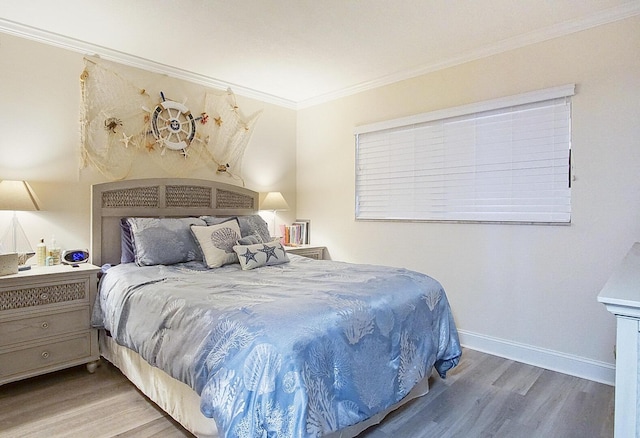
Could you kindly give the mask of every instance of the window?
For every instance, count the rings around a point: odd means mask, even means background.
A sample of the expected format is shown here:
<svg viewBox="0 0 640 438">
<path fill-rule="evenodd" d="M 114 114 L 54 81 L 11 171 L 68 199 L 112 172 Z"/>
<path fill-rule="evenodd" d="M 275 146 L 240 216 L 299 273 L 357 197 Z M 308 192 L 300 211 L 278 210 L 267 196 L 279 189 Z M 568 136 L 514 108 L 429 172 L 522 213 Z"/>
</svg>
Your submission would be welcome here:
<svg viewBox="0 0 640 438">
<path fill-rule="evenodd" d="M 571 98 L 576 86 L 569 85 L 363 126 L 356 128 L 356 220 L 370 220 L 453 221 L 569 224 L 571 217 L 570 176 L 571 126 Z"/>
</svg>

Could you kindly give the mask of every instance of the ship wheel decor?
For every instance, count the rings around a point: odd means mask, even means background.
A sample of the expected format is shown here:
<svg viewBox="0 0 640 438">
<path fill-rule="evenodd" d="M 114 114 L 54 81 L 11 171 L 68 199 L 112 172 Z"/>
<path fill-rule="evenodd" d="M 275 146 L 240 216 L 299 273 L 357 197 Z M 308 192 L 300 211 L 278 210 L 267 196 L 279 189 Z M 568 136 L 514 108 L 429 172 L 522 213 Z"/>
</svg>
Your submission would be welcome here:
<svg viewBox="0 0 640 438">
<path fill-rule="evenodd" d="M 156 141 L 166 148 L 177 151 L 182 151 L 183 156 L 187 156 L 186 150 L 196 136 L 196 120 L 192 115 L 188 108 L 183 104 L 170 100 L 166 100 L 163 93 L 161 92 L 162 102 L 156 106 L 151 116 L 151 129 Z"/>
<path fill-rule="evenodd" d="M 136 164 L 150 161 L 172 176 L 191 175 L 195 170 L 205 168 L 218 173 L 222 173 L 241 181 L 242 159 L 246 147 L 253 133 L 253 127 L 260 112 L 247 117 L 241 113 L 231 90 L 210 92 L 204 87 L 195 88 L 179 102 L 167 97 L 174 93 L 160 91 L 166 83 L 166 76 L 148 72 L 144 77 L 145 87 L 138 86 L 131 78 L 132 71 L 137 78 L 137 72 L 125 66 L 94 57 L 85 59 L 85 68 L 80 76 L 82 97 L 81 114 L 81 169 L 90 165 L 111 180 L 126 179 L 135 168 Z M 196 110 L 201 94 L 204 99 L 203 107 Z M 148 89 L 159 90 L 149 94 Z M 187 98 L 196 100 L 187 104 Z"/>
</svg>

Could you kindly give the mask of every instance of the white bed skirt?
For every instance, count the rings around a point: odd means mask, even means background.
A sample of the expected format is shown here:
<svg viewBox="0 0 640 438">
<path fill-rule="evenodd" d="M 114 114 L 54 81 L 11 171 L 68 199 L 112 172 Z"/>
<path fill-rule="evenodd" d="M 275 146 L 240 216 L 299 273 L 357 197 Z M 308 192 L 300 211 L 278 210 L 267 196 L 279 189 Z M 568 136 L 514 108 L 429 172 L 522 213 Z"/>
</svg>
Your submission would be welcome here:
<svg viewBox="0 0 640 438">
<path fill-rule="evenodd" d="M 184 427 L 199 438 L 220 438 L 216 424 L 214 420 L 203 415 L 200 410 L 200 396 L 187 385 L 173 378 L 158 368 L 151 366 L 135 352 L 118 344 L 101 329 L 99 335 L 100 352 L 103 357 L 114 365 L 143 393 Z M 326 436 L 326 438 L 353 438 L 369 427 L 381 422 L 386 415 L 413 399 L 427 394 L 429 390 L 428 376 L 414 387 L 405 398 L 385 411 L 375 415 L 367 420 Z"/>
</svg>

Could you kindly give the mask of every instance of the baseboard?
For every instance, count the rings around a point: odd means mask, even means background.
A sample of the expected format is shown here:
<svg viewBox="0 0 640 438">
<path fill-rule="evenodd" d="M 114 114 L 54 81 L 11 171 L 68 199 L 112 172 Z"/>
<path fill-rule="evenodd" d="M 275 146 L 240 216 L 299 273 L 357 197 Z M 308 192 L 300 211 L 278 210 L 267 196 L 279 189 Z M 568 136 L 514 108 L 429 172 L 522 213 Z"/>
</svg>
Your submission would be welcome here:
<svg viewBox="0 0 640 438">
<path fill-rule="evenodd" d="M 613 386 L 615 381 L 615 365 L 555 351 L 488 336 L 458 329 L 461 344 L 467 348 L 535 366 Z"/>
</svg>

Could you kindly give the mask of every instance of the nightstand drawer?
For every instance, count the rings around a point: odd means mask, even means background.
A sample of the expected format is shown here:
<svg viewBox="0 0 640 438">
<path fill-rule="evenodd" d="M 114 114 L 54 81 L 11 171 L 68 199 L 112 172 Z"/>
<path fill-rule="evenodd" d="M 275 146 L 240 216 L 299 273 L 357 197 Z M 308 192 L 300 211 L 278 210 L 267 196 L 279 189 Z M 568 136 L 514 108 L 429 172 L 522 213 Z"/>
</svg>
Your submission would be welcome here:
<svg viewBox="0 0 640 438">
<path fill-rule="evenodd" d="M 41 285 L 37 284 L 20 288 L 14 288 L 7 290 L 0 290 L 0 311 L 11 310 L 51 304 L 71 302 L 84 300 L 88 302 L 89 294 L 89 280 L 82 280 L 84 281 L 62 282 L 58 284 L 46 284 Z"/>
<path fill-rule="evenodd" d="M 91 334 L 88 330 L 87 332 L 74 336 L 59 339 L 53 342 L 49 342 L 38 345 L 32 345 L 28 347 L 11 351 L 0 352 L 0 381 L 7 379 L 16 374 L 24 374 L 41 369 L 53 367 L 60 364 L 71 363 L 76 360 L 80 361 L 91 356 Z"/>
<path fill-rule="evenodd" d="M 286 252 L 289 253 L 294 254 L 313 259 L 319 260 L 323 260 L 325 257 L 325 247 L 319 246 L 300 246 L 298 247 L 285 247 Z"/>
<path fill-rule="evenodd" d="M 89 311 L 89 307 L 80 308 L 56 313 L 46 313 L 10 320 L 0 322 L 0 348 L 15 343 L 40 339 L 45 337 L 61 335 L 67 333 L 78 332 L 90 329 L 89 324 L 90 318 Z"/>
</svg>

